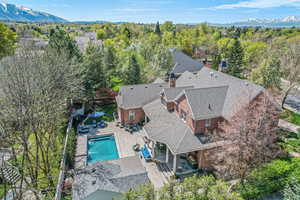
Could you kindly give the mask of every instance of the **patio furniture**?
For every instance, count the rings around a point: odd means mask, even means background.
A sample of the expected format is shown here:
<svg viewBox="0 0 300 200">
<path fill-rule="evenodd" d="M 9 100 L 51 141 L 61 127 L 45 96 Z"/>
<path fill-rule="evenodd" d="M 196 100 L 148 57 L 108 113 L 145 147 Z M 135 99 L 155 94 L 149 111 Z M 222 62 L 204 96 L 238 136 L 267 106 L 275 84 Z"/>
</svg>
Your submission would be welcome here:
<svg viewBox="0 0 300 200">
<path fill-rule="evenodd" d="M 189 164 L 189 166 L 190 164 L 192 168 L 195 169 L 198 167 L 198 163 L 197 162 L 194 158 L 193 156 L 189 156 L 188 155 L 187 160 Z"/>
<path fill-rule="evenodd" d="M 89 129 L 79 129 L 78 133 L 80 134 L 84 134 L 89 133 Z"/>
<path fill-rule="evenodd" d="M 151 160 L 151 155 L 147 147 L 145 146 L 143 147 L 142 147 L 140 151 L 141 153 L 141 155 L 146 161 L 147 162 Z"/>
<path fill-rule="evenodd" d="M 140 150 L 140 144 L 137 144 L 133 145 L 133 150 L 137 152 Z"/>
<path fill-rule="evenodd" d="M 133 125 L 129 124 L 130 125 L 125 126 L 125 129 L 126 131 L 131 133 L 132 134 L 134 130 L 133 129 Z"/>
<path fill-rule="evenodd" d="M 98 129 L 99 128 L 104 128 L 108 125 L 103 121 L 99 122 L 97 124 Z"/>
</svg>

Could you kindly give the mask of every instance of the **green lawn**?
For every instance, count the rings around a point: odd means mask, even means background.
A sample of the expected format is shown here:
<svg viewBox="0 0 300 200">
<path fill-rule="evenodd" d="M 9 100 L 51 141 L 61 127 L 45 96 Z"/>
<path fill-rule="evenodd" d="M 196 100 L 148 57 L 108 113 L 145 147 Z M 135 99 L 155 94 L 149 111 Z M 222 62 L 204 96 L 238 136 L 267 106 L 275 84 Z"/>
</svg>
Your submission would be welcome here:
<svg viewBox="0 0 300 200">
<path fill-rule="evenodd" d="M 299 132 L 298 134 L 285 131 L 280 131 L 279 136 L 279 140 L 278 144 L 282 147 L 284 151 L 289 152 L 296 152 L 300 153 L 300 136 Z"/>
<path fill-rule="evenodd" d="M 281 113 L 280 118 L 282 119 L 292 123 L 300 126 L 300 115 L 291 111 L 287 110 L 285 110 Z"/>
<path fill-rule="evenodd" d="M 1 199 L 4 195 L 4 185 L 2 184 L 0 184 L 0 197 Z M 7 189 L 6 187 L 7 192 L 9 189 L 9 185 L 6 185 Z"/>
</svg>

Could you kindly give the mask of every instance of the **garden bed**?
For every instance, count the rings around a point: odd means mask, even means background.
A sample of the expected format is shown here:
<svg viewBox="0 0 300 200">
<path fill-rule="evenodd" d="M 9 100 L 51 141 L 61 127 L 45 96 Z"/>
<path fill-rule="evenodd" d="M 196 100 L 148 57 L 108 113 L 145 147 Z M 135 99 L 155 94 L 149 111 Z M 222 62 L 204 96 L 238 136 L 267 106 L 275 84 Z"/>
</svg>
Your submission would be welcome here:
<svg viewBox="0 0 300 200">
<path fill-rule="evenodd" d="M 289 122 L 300 126 L 300 115 L 291 111 L 287 110 L 285 110 L 281 113 L 280 118 Z"/>
<path fill-rule="evenodd" d="M 1 200 L 4 196 L 5 191 L 5 187 L 4 184 L 0 184 L 0 198 Z M 10 186 L 8 185 L 6 185 L 6 192 L 8 192 L 10 188 Z"/>
<path fill-rule="evenodd" d="M 279 139 L 278 143 L 282 148 L 285 152 L 295 152 L 300 153 L 300 133 L 295 133 L 284 131 L 280 131 L 279 135 Z"/>
</svg>

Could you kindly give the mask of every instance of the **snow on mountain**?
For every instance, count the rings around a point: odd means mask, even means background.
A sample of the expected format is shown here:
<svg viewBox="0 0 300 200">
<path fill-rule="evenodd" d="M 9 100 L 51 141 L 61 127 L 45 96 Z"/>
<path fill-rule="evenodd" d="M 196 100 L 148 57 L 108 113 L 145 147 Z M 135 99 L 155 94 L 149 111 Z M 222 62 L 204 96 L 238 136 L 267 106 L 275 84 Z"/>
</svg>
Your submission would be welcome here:
<svg viewBox="0 0 300 200">
<path fill-rule="evenodd" d="M 300 27 L 300 17 L 294 16 L 290 16 L 279 19 L 263 19 L 251 18 L 246 21 L 238 22 L 227 24 L 225 25 L 243 26 L 256 26 L 275 27 L 291 27 L 295 26 L 296 27 Z"/>
<path fill-rule="evenodd" d="M 59 17 L 46 13 L 38 11 L 35 11 L 29 8 L 26 8 L 22 6 L 18 6 L 13 4 L 1 3 L 0 4 L 0 20 L 11 21 L 15 21 L 34 22 L 65 22 L 67 21 Z"/>
<path fill-rule="evenodd" d="M 300 18 L 295 16 L 289 16 L 284 18 L 283 17 L 282 22 L 300 22 Z"/>
</svg>

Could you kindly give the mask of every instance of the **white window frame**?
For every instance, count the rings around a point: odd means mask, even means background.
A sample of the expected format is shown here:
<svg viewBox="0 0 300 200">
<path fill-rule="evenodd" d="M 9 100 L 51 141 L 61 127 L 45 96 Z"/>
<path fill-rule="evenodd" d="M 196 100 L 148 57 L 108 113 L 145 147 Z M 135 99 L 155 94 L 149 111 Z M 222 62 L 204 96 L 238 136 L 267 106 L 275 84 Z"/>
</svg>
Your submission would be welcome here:
<svg viewBox="0 0 300 200">
<path fill-rule="evenodd" d="M 211 119 L 206 119 L 205 122 L 205 128 L 207 128 L 211 127 Z"/>
<path fill-rule="evenodd" d="M 130 121 L 134 121 L 136 118 L 135 112 L 133 111 L 129 111 L 129 119 Z"/>
</svg>

